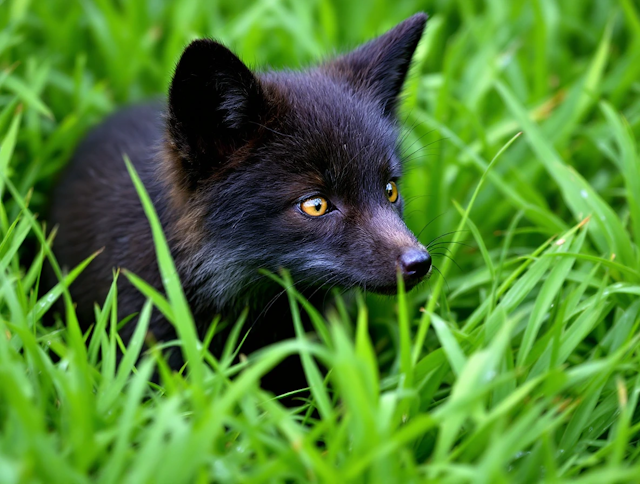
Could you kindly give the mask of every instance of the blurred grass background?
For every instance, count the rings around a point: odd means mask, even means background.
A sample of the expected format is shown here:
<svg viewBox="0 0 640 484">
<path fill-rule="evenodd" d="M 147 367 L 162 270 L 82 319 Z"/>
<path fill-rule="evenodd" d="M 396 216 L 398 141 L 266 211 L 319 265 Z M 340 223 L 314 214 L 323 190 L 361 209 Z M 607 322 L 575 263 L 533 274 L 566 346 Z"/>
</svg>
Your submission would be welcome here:
<svg viewBox="0 0 640 484">
<path fill-rule="evenodd" d="M 6 0 L 0 3 L 0 231 L 0 368 L 0 482 L 577 482 L 640 482 L 638 393 L 640 382 L 637 330 L 640 323 L 640 163 L 637 141 L 640 130 L 640 7 L 631 0 L 606 1 L 500 0 L 417 1 L 259 0 L 212 1 Z M 168 373 L 158 353 L 137 362 L 151 305 L 143 309 L 139 331 L 119 369 L 115 369 L 116 292 L 96 312 L 96 331 L 81 335 L 65 288 L 76 275 L 73 271 L 48 294 L 38 294 L 40 272 L 47 253 L 42 221 L 50 188 L 82 135 L 114 108 L 165 93 L 176 60 L 188 41 L 205 35 L 224 41 L 254 68 L 301 68 L 381 33 L 418 10 L 431 14 L 406 90 L 401 113 L 407 168 L 403 184 L 408 225 L 433 249 L 438 272 L 424 287 L 397 298 L 357 297 L 355 316 L 347 307 L 325 318 L 314 314 L 319 337 L 302 336 L 234 363 L 235 340 L 217 361 L 194 339 L 179 285 L 167 286 L 168 302 L 148 292 L 153 303 L 171 307 L 189 359 L 189 376 Z M 285 409 L 258 388 L 259 376 L 288 353 L 301 353 L 313 396 L 296 411 Z M 57 298 L 66 298 L 67 312 L 54 327 L 44 327 L 40 322 Z M 162 376 L 160 386 L 146 383 L 155 365 Z M 333 368 L 325 383 L 317 364 Z M 166 254 L 159 261 L 166 271 L 172 268 Z M 290 290 L 294 314 L 297 294 Z"/>
</svg>

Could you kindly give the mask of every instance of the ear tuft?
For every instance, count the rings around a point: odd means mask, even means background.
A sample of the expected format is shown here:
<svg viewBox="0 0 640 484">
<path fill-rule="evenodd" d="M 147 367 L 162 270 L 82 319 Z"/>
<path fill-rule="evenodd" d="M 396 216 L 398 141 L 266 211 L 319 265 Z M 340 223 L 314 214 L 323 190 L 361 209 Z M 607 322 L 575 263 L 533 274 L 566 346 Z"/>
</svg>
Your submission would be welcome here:
<svg viewBox="0 0 640 484">
<path fill-rule="evenodd" d="M 187 185 L 194 187 L 197 181 L 211 173 L 215 168 L 225 162 L 231 154 L 250 139 L 266 110 L 266 101 L 258 79 L 238 57 L 220 43 L 207 39 L 193 41 L 185 50 L 177 65 L 169 92 L 168 130 L 173 150 L 176 154 Z"/>
<path fill-rule="evenodd" d="M 425 28 L 428 16 L 424 13 L 417 13 L 387 32 L 350 52 L 323 66 L 324 71 L 333 77 L 347 81 L 354 89 L 368 93 L 381 104 L 385 115 L 393 116 L 397 107 L 398 98 L 410 66 L 411 60 Z"/>
</svg>

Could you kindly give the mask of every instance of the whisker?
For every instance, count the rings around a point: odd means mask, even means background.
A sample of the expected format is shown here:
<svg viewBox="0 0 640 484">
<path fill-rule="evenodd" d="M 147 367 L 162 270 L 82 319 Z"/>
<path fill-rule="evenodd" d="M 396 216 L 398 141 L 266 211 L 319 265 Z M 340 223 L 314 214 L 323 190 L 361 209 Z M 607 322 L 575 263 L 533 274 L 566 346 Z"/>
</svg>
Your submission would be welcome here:
<svg viewBox="0 0 640 484">
<path fill-rule="evenodd" d="M 463 241 L 442 241 L 428 246 L 427 248 L 431 248 L 440 246 L 446 244 L 455 244 L 470 248 L 475 248 L 475 246 L 471 245 L 468 244 Z"/>
<path fill-rule="evenodd" d="M 284 288 L 271 298 L 269 302 L 264 306 L 262 310 L 252 323 L 251 328 L 253 328 L 257 322 L 261 319 L 263 315 L 265 315 L 268 311 L 283 294 L 285 294 L 288 288 Z"/>
<path fill-rule="evenodd" d="M 460 232 L 468 232 L 468 230 L 459 230 L 455 231 L 452 231 L 441 235 L 435 238 L 431 241 L 428 243 L 426 247 L 429 248 L 433 242 L 443 237 L 454 234 Z"/>
<path fill-rule="evenodd" d="M 433 195 L 424 194 L 422 195 L 413 195 L 409 197 L 405 197 L 404 199 L 407 204 L 414 201 L 418 199 L 425 198 L 433 198 Z"/>
<path fill-rule="evenodd" d="M 433 129 L 428 131 L 427 132 L 420 136 L 415 140 L 407 147 L 404 148 L 404 150 L 408 150 L 409 149 L 418 142 L 422 140 L 422 139 L 437 130 Z M 426 145 L 427 146 L 428 146 L 433 143 L 433 142 Z"/>
<path fill-rule="evenodd" d="M 420 167 L 414 166 L 414 161 L 426 158 L 428 157 L 437 156 L 438 153 L 432 152 L 425 153 L 415 154 L 410 158 L 403 159 L 404 166 L 405 164 L 404 171 L 405 173 L 409 173 L 418 168 L 423 169 Z"/>
<path fill-rule="evenodd" d="M 296 282 L 292 282 L 292 283 L 276 293 L 263 308 L 257 317 L 256 317 L 252 326 L 266 313 L 285 292 L 295 286 Z M 303 284 L 312 278 L 308 277 L 297 281 L 298 284 Z"/>
<path fill-rule="evenodd" d="M 429 225 L 447 213 L 446 211 L 438 215 L 426 224 L 418 234 L 416 238 L 419 239 L 420 236 Z"/>
<path fill-rule="evenodd" d="M 352 283 L 348 285 L 338 294 L 341 296 L 342 296 L 355 287 L 357 285 L 354 283 Z"/>
<path fill-rule="evenodd" d="M 334 276 L 327 278 L 320 287 L 319 287 L 310 294 L 309 298 L 311 298 L 321 290 L 325 291 L 325 295 L 323 299 L 323 305 L 327 295 L 335 285 L 337 285 L 340 279 L 340 275 L 334 275 Z"/>
<path fill-rule="evenodd" d="M 322 305 L 324 306 L 326 303 L 326 299 L 329 295 L 334 287 L 338 286 L 339 282 L 339 276 L 337 276 L 332 279 L 337 280 L 336 282 L 327 288 L 323 298 Z"/>
<path fill-rule="evenodd" d="M 444 247 L 439 247 L 435 250 L 442 250 L 446 251 L 450 253 L 452 252 L 451 249 Z M 430 254 L 432 254 L 436 252 L 429 251 Z"/>
<path fill-rule="evenodd" d="M 401 146 L 409 135 L 413 132 L 418 125 L 424 124 L 425 123 L 417 119 L 416 119 L 411 127 L 407 128 L 406 124 L 410 116 L 413 111 L 413 107 L 407 114 L 404 119 L 401 125 L 401 132 L 404 132 L 401 137 L 398 143 Z"/>
<path fill-rule="evenodd" d="M 448 258 L 450 260 L 456 265 L 461 272 L 463 272 L 461 267 L 459 265 L 453 258 L 448 255 L 441 253 L 432 253 L 432 255 L 436 255 Z"/>
<path fill-rule="evenodd" d="M 409 153 L 405 153 L 403 157 L 405 160 L 409 158 L 415 154 L 427 149 L 434 148 L 433 144 L 440 141 L 444 140 L 444 138 L 443 138 L 441 139 L 440 139 L 422 146 Z M 434 150 L 432 154 L 437 154 L 439 150 L 435 149 Z"/>
<path fill-rule="evenodd" d="M 424 214 L 426 210 L 422 209 L 416 209 L 404 213 L 404 217 L 407 218 L 411 216 L 411 215 L 415 213 Z"/>
<path fill-rule="evenodd" d="M 430 147 L 434 144 L 445 140 L 449 138 L 443 138 L 438 139 L 422 146 L 411 153 L 409 154 L 404 153 L 403 159 L 406 160 L 412 156 L 416 153 L 420 152 L 420 151 Z M 423 135 L 417 140 L 412 143 L 409 148 L 418 141 L 422 139 L 425 135 Z"/>
<path fill-rule="evenodd" d="M 443 279 L 445 283 L 447 286 L 447 291 L 450 292 L 450 288 L 448 283 L 446 279 L 440 270 L 434 265 L 432 267 L 438 272 Z"/>
</svg>

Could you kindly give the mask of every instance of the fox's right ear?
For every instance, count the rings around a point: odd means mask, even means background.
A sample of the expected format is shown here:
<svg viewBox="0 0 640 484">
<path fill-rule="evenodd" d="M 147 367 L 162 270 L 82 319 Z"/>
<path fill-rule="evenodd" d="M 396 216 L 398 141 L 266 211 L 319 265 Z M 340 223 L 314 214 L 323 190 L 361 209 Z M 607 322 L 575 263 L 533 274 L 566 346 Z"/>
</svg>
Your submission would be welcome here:
<svg viewBox="0 0 640 484">
<path fill-rule="evenodd" d="M 348 82 L 356 91 L 365 92 L 372 96 L 381 106 L 385 115 L 395 115 L 400 93 L 409 69 L 410 63 L 426 25 L 427 17 L 426 13 L 417 13 L 384 34 L 372 40 L 352 51 L 324 65 L 323 69 L 332 76 Z"/>
<path fill-rule="evenodd" d="M 175 164 L 185 188 L 195 189 L 198 181 L 209 176 L 219 166 L 227 160 L 232 153 L 248 141 L 255 133 L 266 110 L 266 100 L 259 81 L 244 63 L 222 44 L 208 39 L 193 41 L 184 51 L 178 63 L 169 91 L 168 130 Z"/>
</svg>

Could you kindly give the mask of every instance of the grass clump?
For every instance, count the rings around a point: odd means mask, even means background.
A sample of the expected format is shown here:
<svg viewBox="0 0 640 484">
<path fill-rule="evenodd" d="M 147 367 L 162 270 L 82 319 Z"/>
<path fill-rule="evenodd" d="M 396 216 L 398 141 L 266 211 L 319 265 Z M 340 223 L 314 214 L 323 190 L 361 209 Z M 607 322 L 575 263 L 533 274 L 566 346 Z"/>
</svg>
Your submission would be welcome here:
<svg viewBox="0 0 640 484">
<path fill-rule="evenodd" d="M 55 234 L 42 221 L 53 180 L 89 127 L 117 107 L 164 91 L 175 62 L 187 40 L 207 34 L 224 40 L 250 62 L 277 67 L 305 65 L 338 47 L 348 49 L 426 6 L 418 2 L 256 1 L 35 2 L 12 0 L 0 7 L 0 462 L 0 482 L 330 482 L 640 482 L 638 394 L 640 390 L 638 331 L 640 318 L 640 162 L 637 141 L 640 130 L 640 9 L 632 2 L 560 2 L 544 1 L 429 2 L 430 24 L 419 48 L 403 106 L 407 174 L 404 180 L 408 223 L 432 249 L 439 273 L 419 289 L 392 299 L 358 294 L 352 308 L 324 315 L 311 311 L 318 337 L 302 334 L 236 362 L 239 331 L 218 360 L 195 335 L 179 281 L 166 276 L 166 300 L 127 272 L 114 275 L 131 279 L 149 298 L 121 365 L 117 367 L 116 284 L 96 314 L 95 330 L 83 335 L 66 289 L 90 260 L 60 277 L 61 282 L 45 295 L 39 290 L 42 268 Z M 294 411 L 259 389 L 259 378 L 291 353 L 300 355 L 309 380 L 311 398 Z M 145 330 L 154 305 L 175 321 L 189 362 L 188 375 L 169 371 L 158 349 L 142 355 Z M 174 274 L 162 232 L 142 189 L 163 273 Z M 310 309 L 282 275 L 272 275 L 287 287 L 294 319 Z M 52 327 L 41 323 L 57 299 L 67 308 Z M 159 384 L 148 383 L 154 371 L 160 375 Z"/>
</svg>

